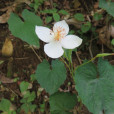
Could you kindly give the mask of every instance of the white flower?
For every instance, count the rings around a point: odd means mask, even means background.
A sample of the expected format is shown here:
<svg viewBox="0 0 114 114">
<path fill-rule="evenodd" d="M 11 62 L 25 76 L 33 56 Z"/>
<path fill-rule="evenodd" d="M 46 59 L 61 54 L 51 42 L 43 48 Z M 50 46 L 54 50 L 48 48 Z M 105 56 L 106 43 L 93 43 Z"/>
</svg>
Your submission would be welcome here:
<svg viewBox="0 0 114 114">
<path fill-rule="evenodd" d="M 40 40 L 45 41 L 43 42 L 49 43 L 44 45 L 44 50 L 47 55 L 51 58 L 58 58 L 62 56 L 64 52 L 63 48 L 68 49 L 73 49 L 79 46 L 80 44 L 81 46 L 82 40 L 82 39 L 75 35 L 67 35 L 69 31 L 69 27 L 67 23 L 66 24 L 65 20 L 57 22 L 54 24 L 53 31 L 50 29 L 46 27 L 41 26 L 37 26 L 35 27 L 35 31 Z"/>
</svg>

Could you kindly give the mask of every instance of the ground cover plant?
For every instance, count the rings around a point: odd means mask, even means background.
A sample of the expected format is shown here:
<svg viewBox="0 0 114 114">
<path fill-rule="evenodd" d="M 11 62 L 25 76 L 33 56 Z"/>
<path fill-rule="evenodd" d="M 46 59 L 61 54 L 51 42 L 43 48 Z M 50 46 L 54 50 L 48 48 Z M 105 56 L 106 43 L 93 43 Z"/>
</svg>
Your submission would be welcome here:
<svg viewBox="0 0 114 114">
<path fill-rule="evenodd" d="M 87 0 L 83 1 L 83 0 L 37 0 L 10 0 L 6 1 L 2 0 L 0 2 L 0 113 L 3 114 L 114 114 L 114 17 L 114 5 L 113 1 L 109 0 Z"/>
</svg>

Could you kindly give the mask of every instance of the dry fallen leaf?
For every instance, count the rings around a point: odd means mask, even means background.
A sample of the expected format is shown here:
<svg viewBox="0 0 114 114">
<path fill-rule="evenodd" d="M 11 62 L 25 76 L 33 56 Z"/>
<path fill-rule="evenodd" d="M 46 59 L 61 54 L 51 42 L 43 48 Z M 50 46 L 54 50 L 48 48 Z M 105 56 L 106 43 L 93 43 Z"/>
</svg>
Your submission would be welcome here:
<svg viewBox="0 0 114 114">
<path fill-rule="evenodd" d="M 0 81 L 5 84 L 8 83 L 14 83 L 14 80 L 6 77 L 5 76 L 4 74 L 0 72 Z"/>
<path fill-rule="evenodd" d="M 31 2 L 28 0 L 17 0 L 10 6 L 6 7 L 2 9 L 0 9 L 0 11 L 7 12 L 5 13 L 4 14 L 0 16 L 0 23 L 7 23 L 8 19 L 9 19 L 10 15 L 11 12 L 15 11 L 15 10 L 17 6 L 18 5 L 24 3 L 28 4 L 29 6 Z"/>
<path fill-rule="evenodd" d="M 15 105 L 11 104 L 9 110 L 11 111 L 15 111 L 17 108 Z M 3 112 L 3 114 L 10 114 L 7 112 Z"/>
<path fill-rule="evenodd" d="M 7 77 L 12 77 L 13 73 L 13 57 L 10 57 L 8 61 L 7 68 Z"/>
<path fill-rule="evenodd" d="M 8 6 L 8 7 L 1 10 L 0 11 L 6 11 L 6 13 L 4 13 L 4 14 L 0 16 L 0 23 L 6 23 L 8 20 L 10 16 L 10 14 L 13 10 L 13 7 Z"/>
<path fill-rule="evenodd" d="M 8 56 L 6 57 L 12 56 L 13 52 L 13 46 L 12 42 L 10 38 L 6 38 L 6 39 L 3 45 L 2 50 L 2 55 L 4 56 Z"/>
<path fill-rule="evenodd" d="M 30 5 L 31 3 L 31 1 L 29 0 L 15 0 L 14 4 L 26 3 L 26 4 Z"/>
<path fill-rule="evenodd" d="M 74 0 L 74 8 L 76 9 L 81 5 L 79 1 L 78 0 Z"/>
<path fill-rule="evenodd" d="M 50 6 L 52 4 L 48 1 L 46 1 L 43 3 L 47 6 Z"/>
<path fill-rule="evenodd" d="M 99 2 L 95 2 L 94 5 L 94 9 L 98 9 L 99 5 Z"/>
<path fill-rule="evenodd" d="M 111 44 L 111 38 L 110 40 L 111 31 L 110 27 L 105 26 L 101 28 L 96 30 L 97 33 L 98 31 L 100 41 L 110 49 L 114 49 L 112 45 Z"/>
<path fill-rule="evenodd" d="M 114 39 L 114 26 L 111 25 L 110 28 L 111 31 L 110 32 L 111 35 Z"/>
<path fill-rule="evenodd" d="M 77 28 L 80 29 L 82 24 L 82 22 L 80 22 L 73 18 L 66 20 L 67 23 L 73 25 Z"/>
<path fill-rule="evenodd" d="M 112 65 L 114 65 L 114 60 L 111 60 L 110 63 Z"/>
<path fill-rule="evenodd" d="M 16 110 L 17 108 L 15 105 L 11 104 L 10 109 L 12 111 Z"/>
</svg>

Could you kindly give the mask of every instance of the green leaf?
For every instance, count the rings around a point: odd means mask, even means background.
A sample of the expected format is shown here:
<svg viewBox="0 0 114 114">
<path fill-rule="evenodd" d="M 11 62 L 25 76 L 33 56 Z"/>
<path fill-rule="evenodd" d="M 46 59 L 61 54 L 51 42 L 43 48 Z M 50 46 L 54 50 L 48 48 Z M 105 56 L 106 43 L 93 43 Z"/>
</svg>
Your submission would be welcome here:
<svg viewBox="0 0 114 114">
<path fill-rule="evenodd" d="M 40 111 L 43 113 L 45 110 L 45 103 L 41 104 L 40 105 Z"/>
<path fill-rule="evenodd" d="M 96 13 L 95 13 L 93 17 L 96 21 L 100 20 L 102 18 L 102 14 Z"/>
<path fill-rule="evenodd" d="M 31 112 L 34 112 L 36 107 L 38 106 L 34 104 L 31 104 L 29 108 L 30 108 Z"/>
<path fill-rule="evenodd" d="M 29 108 L 29 103 L 28 105 L 26 104 L 22 104 L 21 107 L 21 109 L 25 111 L 27 113 L 28 113 L 30 109 Z"/>
<path fill-rule="evenodd" d="M 16 114 L 16 111 L 12 111 L 12 114 Z"/>
<path fill-rule="evenodd" d="M 53 6 L 56 7 L 59 5 L 57 3 L 53 3 Z"/>
<path fill-rule="evenodd" d="M 75 30 L 71 30 L 70 29 L 69 34 L 75 34 Z"/>
<path fill-rule="evenodd" d="M 41 87 L 45 88 L 45 90 L 51 94 L 52 94 L 58 91 L 59 87 L 63 84 L 66 78 L 66 70 L 64 65 L 61 61 L 57 60 L 53 60 L 52 63 L 51 67 L 48 62 L 45 60 L 40 64 L 38 66 L 36 72 L 36 78 L 38 82 L 41 86 Z M 49 68 L 52 67 L 51 69 Z"/>
<path fill-rule="evenodd" d="M 30 103 L 26 103 L 21 105 L 21 109 L 22 109 L 28 114 L 29 110 L 30 112 L 34 112 L 34 111 L 37 106 L 34 104 Z"/>
<path fill-rule="evenodd" d="M 51 112 L 51 114 L 74 114 L 72 112 L 60 111 L 55 111 Z"/>
<path fill-rule="evenodd" d="M 35 12 L 36 12 L 39 6 L 39 4 L 34 4 L 34 7 L 33 5 Z"/>
<path fill-rule="evenodd" d="M 92 23 L 88 22 L 87 23 L 82 25 L 81 27 L 81 31 L 84 33 L 85 33 L 90 30 L 91 26 L 91 24 Z"/>
<path fill-rule="evenodd" d="M 1 113 L 2 114 L 16 114 L 16 111 L 9 110 L 9 111 Z"/>
<path fill-rule="evenodd" d="M 36 12 L 39 6 L 42 5 L 45 0 L 34 0 L 33 6 L 35 10 L 35 12 Z"/>
<path fill-rule="evenodd" d="M 10 101 L 6 99 L 2 99 L 0 103 L 0 111 L 4 111 L 8 112 L 10 109 L 10 105 L 11 105 Z"/>
<path fill-rule="evenodd" d="M 114 17 L 114 2 L 103 0 L 99 0 L 99 7 L 105 9 L 108 13 Z"/>
<path fill-rule="evenodd" d="M 26 91 L 24 95 L 23 99 L 25 99 L 29 98 L 31 93 L 29 92 L 31 91 Z M 26 101 L 27 103 L 27 100 Z"/>
<path fill-rule="evenodd" d="M 50 23 L 52 21 L 52 17 L 51 16 L 47 16 L 49 17 L 46 17 L 46 23 Z"/>
<path fill-rule="evenodd" d="M 69 111 L 73 109 L 77 102 L 77 98 L 75 94 L 66 93 L 62 92 L 58 92 L 56 93 L 51 96 L 50 97 L 49 101 L 50 105 L 51 114 L 71 114 Z"/>
<path fill-rule="evenodd" d="M 114 45 L 114 39 L 112 39 L 111 44 Z"/>
<path fill-rule="evenodd" d="M 37 4 L 41 1 L 37 0 L 34 0 L 34 4 L 35 4 L 39 5 Z"/>
<path fill-rule="evenodd" d="M 20 89 L 22 93 L 26 91 L 28 89 L 29 83 L 24 81 L 22 81 L 20 85 Z"/>
<path fill-rule="evenodd" d="M 31 93 L 30 94 L 28 97 L 27 102 L 31 102 L 34 101 L 34 100 L 36 96 L 34 91 Z"/>
<path fill-rule="evenodd" d="M 114 28 L 114 22 L 111 22 L 111 24 Z"/>
<path fill-rule="evenodd" d="M 39 0 L 34 0 L 33 7 L 35 11 L 36 12 L 39 6 L 40 5 Z"/>
<path fill-rule="evenodd" d="M 0 60 L 0 65 L 4 63 L 4 61 L 2 60 Z"/>
<path fill-rule="evenodd" d="M 35 75 L 36 74 L 31 74 L 30 79 L 31 77 L 31 81 L 35 81 L 36 80 Z"/>
<path fill-rule="evenodd" d="M 60 19 L 60 17 L 58 13 L 53 13 L 53 17 L 55 21 L 59 21 Z"/>
<path fill-rule="evenodd" d="M 54 9 L 47 9 L 39 12 L 43 13 L 47 13 L 52 14 L 57 12 L 57 9 L 53 8 Z"/>
<path fill-rule="evenodd" d="M 37 36 L 35 32 L 35 26 L 37 25 L 41 26 L 43 24 L 41 18 L 38 16 L 37 16 L 33 13 L 25 9 L 22 13 L 22 16 L 24 20 L 24 22 L 19 18 L 20 17 L 15 14 L 16 13 L 11 13 L 9 20 L 8 19 L 9 28 L 11 32 L 14 36 L 19 38 L 31 45 L 35 45 L 35 46 L 39 47 L 39 41 Z"/>
<path fill-rule="evenodd" d="M 78 13 L 74 15 L 74 18 L 79 21 L 84 21 L 85 19 L 84 20 L 84 15 L 80 13 Z"/>
<path fill-rule="evenodd" d="M 75 87 L 78 92 L 79 95 L 82 100 L 82 102 L 86 105 L 90 112 L 92 112 L 94 114 L 102 114 L 103 109 L 104 111 L 104 113 L 107 114 L 113 114 L 114 112 L 114 79 L 114 66 L 110 65 L 109 62 L 100 58 L 98 62 L 98 66 L 97 67 L 92 63 L 91 62 L 87 64 L 81 66 L 77 68 L 76 72 L 75 73 L 75 81 L 76 85 Z"/>
<path fill-rule="evenodd" d="M 64 10 L 60 10 L 58 13 L 65 15 L 68 15 L 68 12 Z"/>
<path fill-rule="evenodd" d="M 102 57 L 112 55 L 111 53 L 100 53 L 102 54 L 97 54 L 96 57 Z"/>
<path fill-rule="evenodd" d="M 28 114 L 29 110 L 30 112 L 34 112 L 34 111 L 37 106 L 34 104 L 30 103 L 26 103 L 21 105 L 21 109 L 23 110 Z"/>
<path fill-rule="evenodd" d="M 72 51 L 74 50 L 70 49 L 64 49 L 64 56 L 71 64 L 72 62 Z"/>
<path fill-rule="evenodd" d="M 20 103 L 26 103 L 26 99 L 24 98 L 20 100 Z"/>
</svg>

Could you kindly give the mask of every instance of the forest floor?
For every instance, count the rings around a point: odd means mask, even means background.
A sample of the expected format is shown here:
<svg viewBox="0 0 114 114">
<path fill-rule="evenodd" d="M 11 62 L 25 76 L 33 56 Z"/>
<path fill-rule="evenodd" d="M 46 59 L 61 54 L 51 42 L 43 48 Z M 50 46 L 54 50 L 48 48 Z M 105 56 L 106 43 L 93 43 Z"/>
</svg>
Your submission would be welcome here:
<svg viewBox="0 0 114 114">
<path fill-rule="evenodd" d="M 34 74 L 37 67 L 37 65 L 41 63 L 39 59 L 36 55 L 36 53 L 38 54 L 41 60 L 45 59 L 51 62 L 52 59 L 48 58 L 45 54 L 43 48 L 43 43 L 44 42 L 40 41 L 40 49 L 31 49 L 27 43 L 12 35 L 8 27 L 8 25 L 7 21 L 11 12 L 12 11 L 18 14 L 19 15 L 21 15 L 22 10 L 25 9 L 31 10 L 31 8 L 27 5 L 29 4 L 27 0 L 20 1 L 20 2 L 17 6 L 17 3 L 13 0 L 0 0 L 0 100 L 3 98 L 9 99 L 12 103 L 17 109 L 21 106 L 20 100 L 22 99 L 22 95 L 19 88 L 20 84 L 22 81 L 26 81 L 30 83 L 31 84 L 30 91 L 35 91 L 36 94 L 39 88 L 41 88 L 37 81 L 32 81 L 31 79 L 31 75 Z M 69 17 L 65 16 L 61 16 L 61 20 L 66 19 L 72 30 L 76 31 L 80 30 L 80 26 L 77 25 L 77 21 L 73 21 L 72 16 L 78 12 L 83 13 L 86 19 L 86 20 L 91 22 L 92 24 L 96 29 L 95 31 L 97 35 L 93 37 L 91 30 L 86 33 L 83 34 L 86 38 L 81 46 L 79 47 L 77 52 L 73 52 L 72 60 L 74 66 L 79 65 L 86 59 L 90 60 L 91 59 L 95 56 L 100 53 L 112 53 L 114 50 L 113 46 L 111 44 L 112 37 L 111 34 L 107 34 L 110 32 L 109 26 L 110 28 L 109 23 L 107 24 L 105 19 L 106 17 L 106 12 L 102 11 L 101 12 L 103 16 L 101 20 L 97 21 L 93 20 L 92 13 L 92 11 L 99 11 L 98 8 L 98 2 L 94 2 L 93 7 L 94 7 L 88 14 L 78 1 L 75 4 L 75 0 L 69 1 L 71 0 L 63 0 L 61 4 L 61 0 L 52 0 L 54 3 L 49 2 L 52 1 L 50 0 L 43 3 L 43 4 L 39 6 L 39 10 L 42 10 L 46 8 L 50 9 L 54 7 L 52 3 L 57 4 L 56 8 L 59 9 L 57 10 L 63 9 L 69 12 L 70 16 Z M 10 38 L 12 42 L 13 46 L 13 54 L 11 57 L 7 57 L 2 55 L 2 48 L 4 44 L 6 38 Z M 48 98 L 48 94 L 44 89 L 40 94 L 40 95 L 35 98 L 34 103 L 39 107 L 34 111 L 36 112 L 31 112 L 27 114 L 43 114 L 40 110 L 40 105 L 44 102 L 46 95 Z M 64 83 L 60 88 L 60 90 L 64 91 L 68 91 L 72 93 L 76 93 L 76 90 L 74 89 L 74 85 L 70 76 L 69 75 L 69 71 L 67 71 L 68 76 Z M 76 114 L 91 114 L 85 106 L 83 106 L 79 102 L 76 107 L 74 109 L 76 112 Z M 49 112 L 49 104 L 46 100 L 45 105 L 44 114 L 48 114 Z M 104 58 L 108 59 L 112 64 L 114 64 L 114 58 L 111 56 L 109 56 Z M 41 15 L 42 19 L 45 23 L 45 15 Z M 22 114 L 26 114 L 23 110 L 19 113 Z M 69 81 L 73 84 L 69 86 L 68 84 Z M 9 73 L 11 75 L 8 77 Z M 97 60 L 94 61 L 97 63 Z M 78 23 L 81 24 L 81 22 Z M 16 81 L 13 80 L 15 79 Z"/>
</svg>

